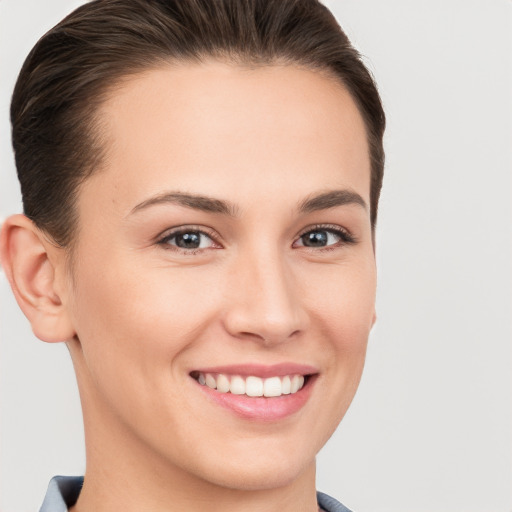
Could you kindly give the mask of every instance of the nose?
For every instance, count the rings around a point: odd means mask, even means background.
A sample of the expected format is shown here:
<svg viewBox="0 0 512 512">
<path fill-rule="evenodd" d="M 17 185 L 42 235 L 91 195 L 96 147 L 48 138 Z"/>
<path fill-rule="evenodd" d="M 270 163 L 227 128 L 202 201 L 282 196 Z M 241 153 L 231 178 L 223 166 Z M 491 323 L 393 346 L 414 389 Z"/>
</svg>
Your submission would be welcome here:
<svg viewBox="0 0 512 512">
<path fill-rule="evenodd" d="M 286 258 L 278 254 L 277 250 L 263 250 L 238 259 L 238 263 L 231 273 L 227 294 L 229 303 L 224 319 L 226 329 L 232 336 L 242 339 L 251 339 L 267 345 L 272 345 L 284 342 L 296 337 L 306 329 L 308 320 L 306 310 L 302 302 L 299 288 L 300 284 L 294 276 L 294 272 L 286 262 Z"/>
</svg>

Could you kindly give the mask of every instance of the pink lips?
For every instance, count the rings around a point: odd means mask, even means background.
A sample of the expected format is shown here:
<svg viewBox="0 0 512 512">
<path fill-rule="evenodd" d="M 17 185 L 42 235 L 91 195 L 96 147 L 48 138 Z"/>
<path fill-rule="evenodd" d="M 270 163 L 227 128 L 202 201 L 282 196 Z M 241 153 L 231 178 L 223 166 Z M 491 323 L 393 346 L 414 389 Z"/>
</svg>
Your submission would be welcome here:
<svg viewBox="0 0 512 512">
<path fill-rule="evenodd" d="M 237 395 L 229 392 L 223 393 L 204 385 L 197 383 L 199 390 L 205 394 L 209 400 L 234 413 L 239 417 L 255 421 L 271 422 L 283 419 L 297 412 L 305 405 L 311 394 L 318 373 L 317 369 L 309 365 L 301 365 L 290 363 L 285 363 L 270 366 L 251 364 L 209 367 L 197 369 L 193 374 L 198 373 L 223 374 L 232 376 L 237 375 L 244 377 L 255 376 L 263 379 L 277 376 L 282 377 L 288 375 L 308 375 L 305 386 L 296 393 L 272 397 L 250 397 L 246 395 Z"/>
</svg>

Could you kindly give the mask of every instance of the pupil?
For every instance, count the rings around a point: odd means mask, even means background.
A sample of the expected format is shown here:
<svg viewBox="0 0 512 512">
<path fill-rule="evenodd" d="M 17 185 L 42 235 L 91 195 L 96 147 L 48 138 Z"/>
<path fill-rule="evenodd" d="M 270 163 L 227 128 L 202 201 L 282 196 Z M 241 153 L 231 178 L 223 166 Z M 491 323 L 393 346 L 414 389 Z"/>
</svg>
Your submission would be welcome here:
<svg viewBox="0 0 512 512">
<path fill-rule="evenodd" d="M 313 247 L 325 246 L 327 243 L 327 233 L 324 231 L 317 231 L 308 233 L 302 237 L 303 242 L 304 246 Z"/>
<path fill-rule="evenodd" d="M 176 236 L 176 245 L 181 248 L 194 249 L 199 248 L 200 244 L 200 235 L 197 233 L 183 233 L 185 234 L 180 234 Z"/>
</svg>

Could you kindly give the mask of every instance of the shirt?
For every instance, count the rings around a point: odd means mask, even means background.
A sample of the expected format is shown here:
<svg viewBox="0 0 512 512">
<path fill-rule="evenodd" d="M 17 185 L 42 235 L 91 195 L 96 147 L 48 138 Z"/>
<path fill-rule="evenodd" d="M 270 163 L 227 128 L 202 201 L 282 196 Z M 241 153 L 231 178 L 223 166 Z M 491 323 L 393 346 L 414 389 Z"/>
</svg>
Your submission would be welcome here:
<svg viewBox="0 0 512 512">
<path fill-rule="evenodd" d="M 47 492 L 39 512 L 67 512 L 69 507 L 73 506 L 76 502 L 80 493 L 83 483 L 83 477 L 77 477 L 55 476 L 50 481 Z M 321 492 L 317 492 L 317 500 L 320 507 L 327 512 L 351 512 L 350 510 L 333 498 Z"/>
</svg>

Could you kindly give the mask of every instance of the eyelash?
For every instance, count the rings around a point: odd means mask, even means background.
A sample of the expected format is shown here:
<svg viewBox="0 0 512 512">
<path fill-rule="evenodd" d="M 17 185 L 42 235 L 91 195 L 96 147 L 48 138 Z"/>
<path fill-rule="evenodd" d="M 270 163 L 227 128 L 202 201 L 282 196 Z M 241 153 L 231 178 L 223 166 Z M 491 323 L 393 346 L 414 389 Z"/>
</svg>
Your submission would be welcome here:
<svg viewBox="0 0 512 512">
<path fill-rule="evenodd" d="M 334 244 L 328 246 L 316 248 L 312 247 L 300 246 L 306 249 L 316 251 L 314 252 L 323 251 L 330 251 L 335 250 L 345 245 L 353 245 L 357 243 L 357 238 L 347 230 L 336 225 L 316 224 L 318 225 L 309 226 L 303 230 L 296 240 L 298 240 L 309 233 L 317 231 L 324 231 L 335 235 L 340 238 L 340 241 Z"/>
<path fill-rule="evenodd" d="M 213 230 L 209 231 L 195 226 L 185 226 L 176 229 L 159 238 L 156 243 L 166 249 L 178 252 L 182 254 L 193 256 L 209 248 L 217 249 L 222 247 L 216 241 L 216 234 Z M 309 226 L 298 235 L 297 241 L 309 233 L 317 231 L 323 231 L 331 233 L 340 238 L 340 242 L 323 247 L 309 247 L 304 245 L 300 246 L 307 250 L 311 250 L 316 252 L 323 251 L 329 251 L 337 249 L 345 245 L 352 245 L 357 243 L 357 239 L 350 233 L 346 230 L 336 225 L 320 225 Z M 196 233 L 208 237 L 216 247 L 189 249 L 184 249 L 177 246 L 169 244 L 169 241 L 176 237 L 188 233 Z"/>
<path fill-rule="evenodd" d="M 213 248 L 220 248 L 220 244 L 216 243 L 216 234 L 212 229 L 211 231 L 193 225 L 191 226 L 186 226 L 175 229 L 167 233 L 162 237 L 157 240 L 157 244 L 160 245 L 165 249 L 175 251 L 182 254 L 189 255 L 195 255 L 205 250 L 205 248 L 188 249 L 184 249 L 174 245 L 169 244 L 169 241 L 178 236 L 189 233 L 197 233 L 207 237 L 218 247 L 210 247 Z"/>
</svg>

